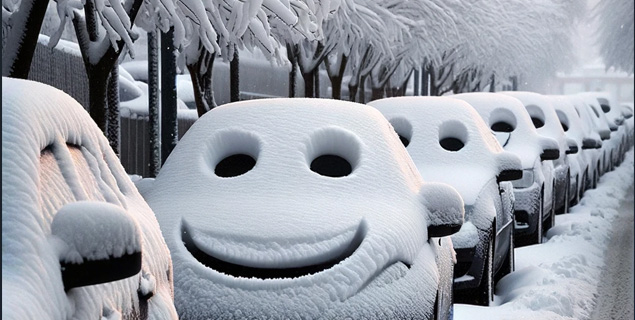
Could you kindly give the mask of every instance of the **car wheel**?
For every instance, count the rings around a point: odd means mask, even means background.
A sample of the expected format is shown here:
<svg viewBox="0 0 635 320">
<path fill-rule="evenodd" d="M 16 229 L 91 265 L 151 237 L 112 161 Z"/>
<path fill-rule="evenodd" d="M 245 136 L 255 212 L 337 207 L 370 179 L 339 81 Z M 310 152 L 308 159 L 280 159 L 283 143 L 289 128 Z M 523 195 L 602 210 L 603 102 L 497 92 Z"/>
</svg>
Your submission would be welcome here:
<svg viewBox="0 0 635 320">
<path fill-rule="evenodd" d="M 514 230 L 512 230 L 509 237 L 509 249 L 501 268 L 497 274 L 495 279 L 495 283 L 498 283 L 499 280 L 508 274 L 509 274 L 515 270 L 514 243 Z M 515 221 L 512 221 L 512 229 L 515 224 Z"/>
<path fill-rule="evenodd" d="M 488 306 L 493 302 L 494 295 L 494 291 L 493 260 L 493 241 L 494 235 L 490 235 L 490 237 L 487 248 L 486 261 L 484 267 L 482 278 L 478 288 L 476 289 L 475 296 L 476 300 L 475 302 L 477 305 Z"/>
</svg>

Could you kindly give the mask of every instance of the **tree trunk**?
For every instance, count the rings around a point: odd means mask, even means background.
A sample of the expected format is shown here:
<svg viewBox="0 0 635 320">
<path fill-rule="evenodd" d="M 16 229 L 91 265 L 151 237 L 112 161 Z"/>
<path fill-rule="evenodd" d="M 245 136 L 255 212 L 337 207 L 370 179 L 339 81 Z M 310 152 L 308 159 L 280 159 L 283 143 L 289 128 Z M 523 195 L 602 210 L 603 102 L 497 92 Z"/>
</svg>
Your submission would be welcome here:
<svg viewBox="0 0 635 320">
<path fill-rule="evenodd" d="M 371 101 L 381 99 L 384 97 L 384 89 L 383 87 L 381 88 L 372 88 L 372 90 Z"/>
<path fill-rule="evenodd" d="M 7 38 L 5 47 L 3 48 L 2 75 L 15 78 L 27 79 L 38 38 L 47 7 L 48 0 L 34 0 L 30 1 L 22 0 L 19 9 L 10 18 L 15 24 L 11 26 Z"/>
<path fill-rule="evenodd" d="M 335 73 L 330 72 L 332 71 L 328 57 L 325 61 L 328 76 L 331 82 L 332 92 L 332 99 L 341 99 L 341 93 L 343 76 L 345 71 L 348 60 L 348 56 L 342 54 L 339 58 L 339 69 L 338 67 Z"/>
<path fill-rule="evenodd" d="M 439 88 L 437 86 L 435 82 L 436 78 L 436 73 L 434 69 L 435 68 L 430 67 L 428 68 L 429 82 L 429 95 L 432 96 L 438 96 L 439 92 Z"/>
<path fill-rule="evenodd" d="M 76 11 L 73 15 L 72 20 L 77 37 L 89 84 L 89 113 L 102 132 L 106 133 L 107 126 L 106 111 L 107 106 L 106 97 L 106 89 L 108 77 L 113 69 L 122 50 L 116 51 L 114 47 L 110 44 L 107 36 L 96 45 L 95 41 L 98 41 L 95 28 L 97 19 L 94 10 L 93 1 L 86 1 L 85 8 L 85 14 L 83 15 Z M 135 1 L 129 8 L 125 8 L 130 21 L 134 21 L 141 5 L 143 1 Z M 96 59 L 89 57 L 92 48 L 100 44 L 108 46 L 101 56 Z M 117 40 L 117 46 L 122 49 L 125 44 L 123 40 Z"/>
<path fill-rule="evenodd" d="M 314 80 L 314 97 L 316 98 L 320 98 L 320 70 L 319 66 L 313 70 Z"/>
<path fill-rule="evenodd" d="M 230 62 L 230 101 L 235 102 L 240 100 L 239 72 L 239 55 L 237 47 L 234 44 L 234 51 L 232 60 Z"/>
<path fill-rule="evenodd" d="M 356 97 L 357 98 L 358 85 L 353 85 L 350 83 L 348 84 L 349 92 L 349 100 L 353 102 L 355 102 L 357 101 Z"/>
<path fill-rule="evenodd" d="M 200 117 L 208 111 L 217 106 L 216 105 L 213 95 L 212 78 L 212 72 L 215 54 L 204 52 L 199 60 L 186 66 L 190 74 L 192 80 L 195 100 L 199 117 Z M 207 68 L 204 73 L 201 68 L 202 65 L 207 65 Z"/>
<path fill-rule="evenodd" d="M 516 76 L 512 76 L 511 79 L 512 83 L 512 87 L 511 90 L 516 91 L 518 90 L 518 77 Z"/>
<path fill-rule="evenodd" d="M 491 92 L 495 92 L 495 76 L 493 73 L 491 76 L 490 89 L 489 91 Z"/>
<path fill-rule="evenodd" d="M 302 73 L 302 76 L 304 80 L 305 92 L 305 97 L 314 97 L 314 90 L 313 92 L 314 86 L 314 74 L 313 72 L 310 72 L 306 73 Z"/>
<path fill-rule="evenodd" d="M 158 40 L 156 31 L 147 33 L 148 45 L 148 80 L 149 126 L 150 161 L 149 166 L 149 173 L 150 177 L 157 177 L 161 164 L 161 144 L 159 106 L 159 65 Z"/>
<path fill-rule="evenodd" d="M 121 138 L 119 100 L 119 84 L 118 80 L 119 76 L 118 67 L 118 62 L 116 62 L 110 73 L 107 91 L 107 138 L 111 147 L 117 156 L 120 157 L 121 153 Z"/>
<path fill-rule="evenodd" d="M 367 75 L 365 75 L 360 77 L 359 89 L 360 93 L 359 102 L 363 104 L 365 104 L 366 103 L 365 86 Z"/>
<path fill-rule="evenodd" d="M 296 80 L 298 66 L 297 55 L 297 45 L 293 45 L 288 43 L 286 44 L 287 52 L 287 56 L 291 64 L 291 69 L 289 73 L 289 97 L 291 98 L 296 96 L 297 87 Z"/>
<path fill-rule="evenodd" d="M 291 69 L 289 73 L 289 98 L 296 97 L 297 85 L 296 87 L 297 66 L 297 62 L 292 60 L 292 64 Z"/>
<path fill-rule="evenodd" d="M 428 67 L 422 66 L 422 70 L 421 74 L 422 78 L 422 89 L 421 87 L 422 92 L 421 96 L 429 96 L 430 94 L 430 86 L 429 75 L 429 71 Z"/>
<path fill-rule="evenodd" d="M 420 94 L 420 73 L 419 69 L 415 69 L 414 72 L 414 90 L 413 95 L 415 96 L 419 96 Z"/>
<path fill-rule="evenodd" d="M 108 73 L 101 71 L 87 71 L 87 73 L 89 88 L 89 113 L 91 117 L 95 122 L 102 132 L 106 133 L 107 126 L 106 111 L 107 106 L 106 99 L 106 92 L 108 76 Z"/>
<path fill-rule="evenodd" d="M 174 39 L 174 29 L 172 26 L 169 31 L 165 33 L 161 33 L 161 122 L 161 155 L 162 163 L 164 163 L 169 155 L 176 145 L 178 140 L 177 105 L 176 82 L 176 65 Z"/>
<path fill-rule="evenodd" d="M 332 90 L 332 98 L 335 99 L 342 99 L 341 94 L 341 89 L 343 77 L 339 76 L 334 76 L 330 78 L 331 82 Z"/>
</svg>

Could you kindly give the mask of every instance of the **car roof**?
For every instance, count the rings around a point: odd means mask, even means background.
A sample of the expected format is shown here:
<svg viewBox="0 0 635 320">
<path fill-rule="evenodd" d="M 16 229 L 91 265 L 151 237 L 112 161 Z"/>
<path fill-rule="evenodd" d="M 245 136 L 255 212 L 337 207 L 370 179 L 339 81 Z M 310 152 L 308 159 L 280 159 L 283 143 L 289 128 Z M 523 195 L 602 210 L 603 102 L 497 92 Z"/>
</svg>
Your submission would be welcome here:
<svg viewBox="0 0 635 320">
<path fill-rule="evenodd" d="M 532 118 L 536 117 L 541 120 L 544 124 L 542 127 L 537 128 L 537 132 L 542 135 L 553 138 L 559 143 L 561 158 L 565 156 L 565 152 L 568 148 L 566 140 L 566 136 L 550 99 L 546 96 L 535 92 L 521 91 L 504 91 L 500 93 L 512 96 L 520 100 L 523 104 Z"/>
<path fill-rule="evenodd" d="M 473 92 L 453 95 L 451 97 L 463 100 L 469 103 L 480 115 L 483 119 L 490 127 L 494 124 L 501 121 L 509 122 L 514 126 L 514 130 L 510 134 L 506 143 L 501 143 L 504 149 L 518 155 L 521 159 L 524 169 L 533 168 L 535 161 L 543 151 L 542 137 L 537 132 L 532 122 L 521 101 L 513 97 L 499 93 L 483 92 Z"/>
<path fill-rule="evenodd" d="M 506 164 L 511 169 L 520 169 L 520 158 L 515 166 L 513 162 L 501 164 L 503 149 L 488 127 L 474 108 L 465 101 L 448 97 L 411 96 L 413 97 L 400 97 L 386 98 L 369 102 L 369 105 L 379 110 L 391 123 L 400 136 L 408 136 L 409 143 L 407 149 L 425 181 L 434 181 L 448 183 L 457 189 L 467 203 L 473 203 L 484 183 L 495 178 Z M 443 148 L 442 139 L 458 139 L 462 145 L 459 150 Z"/>
</svg>

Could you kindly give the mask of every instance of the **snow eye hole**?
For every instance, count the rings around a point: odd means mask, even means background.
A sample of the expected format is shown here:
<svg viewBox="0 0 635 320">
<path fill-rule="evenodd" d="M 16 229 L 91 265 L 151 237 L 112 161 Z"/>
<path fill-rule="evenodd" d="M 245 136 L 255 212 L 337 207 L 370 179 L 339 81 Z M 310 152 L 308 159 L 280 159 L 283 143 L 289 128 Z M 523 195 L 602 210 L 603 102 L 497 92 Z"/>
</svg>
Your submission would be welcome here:
<svg viewBox="0 0 635 320">
<path fill-rule="evenodd" d="M 396 117 L 388 120 L 397 134 L 402 144 L 406 147 L 408 146 L 412 137 L 412 130 L 413 132 L 412 126 L 408 120 L 402 117 Z"/>
<path fill-rule="evenodd" d="M 568 127 L 565 123 L 561 122 L 561 125 L 564 131 L 567 132 L 569 128 Z"/>
<path fill-rule="evenodd" d="M 350 163 L 345 159 L 339 156 L 331 154 L 328 154 L 319 156 L 312 161 L 310 167 L 312 171 L 324 176 L 332 177 L 336 178 L 339 177 L 343 177 L 349 175 L 352 171 L 352 167 Z"/>
<path fill-rule="evenodd" d="M 446 150 L 455 152 L 460 150 L 464 147 L 464 143 L 460 140 L 456 138 L 448 137 L 449 138 L 444 138 L 439 141 L 440 145 Z"/>
<path fill-rule="evenodd" d="M 512 132 L 514 129 L 513 125 L 512 125 L 509 123 L 504 121 L 500 121 L 491 125 L 491 129 L 496 132 Z"/>
<path fill-rule="evenodd" d="M 439 143 L 442 148 L 448 151 L 455 152 L 460 150 L 464 147 L 468 140 L 468 133 L 467 129 L 465 125 L 459 121 L 455 120 L 446 121 L 439 126 Z"/>
<path fill-rule="evenodd" d="M 410 142 L 409 139 L 404 137 L 405 136 L 399 135 L 398 136 L 400 140 L 404 146 L 405 147 L 407 147 L 408 146 Z"/>
<path fill-rule="evenodd" d="M 601 104 L 601 107 L 604 113 L 606 113 L 610 112 L 610 106 L 606 104 Z"/>
<path fill-rule="evenodd" d="M 235 154 L 224 158 L 216 165 L 215 170 L 215 174 L 220 177 L 226 178 L 239 176 L 246 173 L 252 169 L 256 165 L 256 160 L 252 157 L 248 155 L 244 154 Z"/>
<path fill-rule="evenodd" d="M 540 119 L 536 117 L 531 117 L 531 119 L 535 127 L 536 128 L 540 128 L 544 126 L 544 122 Z"/>
<path fill-rule="evenodd" d="M 556 110 L 556 113 L 560 121 L 562 127 L 565 132 L 567 132 L 569 128 L 568 123 L 568 117 L 560 110 Z"/>
</svg>

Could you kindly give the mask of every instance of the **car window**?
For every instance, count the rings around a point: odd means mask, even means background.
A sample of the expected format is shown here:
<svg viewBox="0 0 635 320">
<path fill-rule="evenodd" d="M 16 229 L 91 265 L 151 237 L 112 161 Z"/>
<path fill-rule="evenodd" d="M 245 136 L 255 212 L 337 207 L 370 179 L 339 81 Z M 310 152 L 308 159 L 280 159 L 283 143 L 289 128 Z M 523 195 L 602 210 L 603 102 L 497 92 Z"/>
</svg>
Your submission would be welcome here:
<svg viewBox="0 0 635 320">
<path fill-rule="evenodd" d="M 68 203 L 83 200 L 104 201 L 120 205 L 117 195 L 117 187 L 115 179 L 105 165 L 101 165 L 95 156 L 90 153 L 85 147 L 74 145 L 65 145 L 67 148 L 59 148 L 50 146 L 42 150 L 40 158 L 40 180 L 41 190 L 40 195 L 42 210 L 50 224 L 55 213 L 63 206 Z"/>
</svg>

